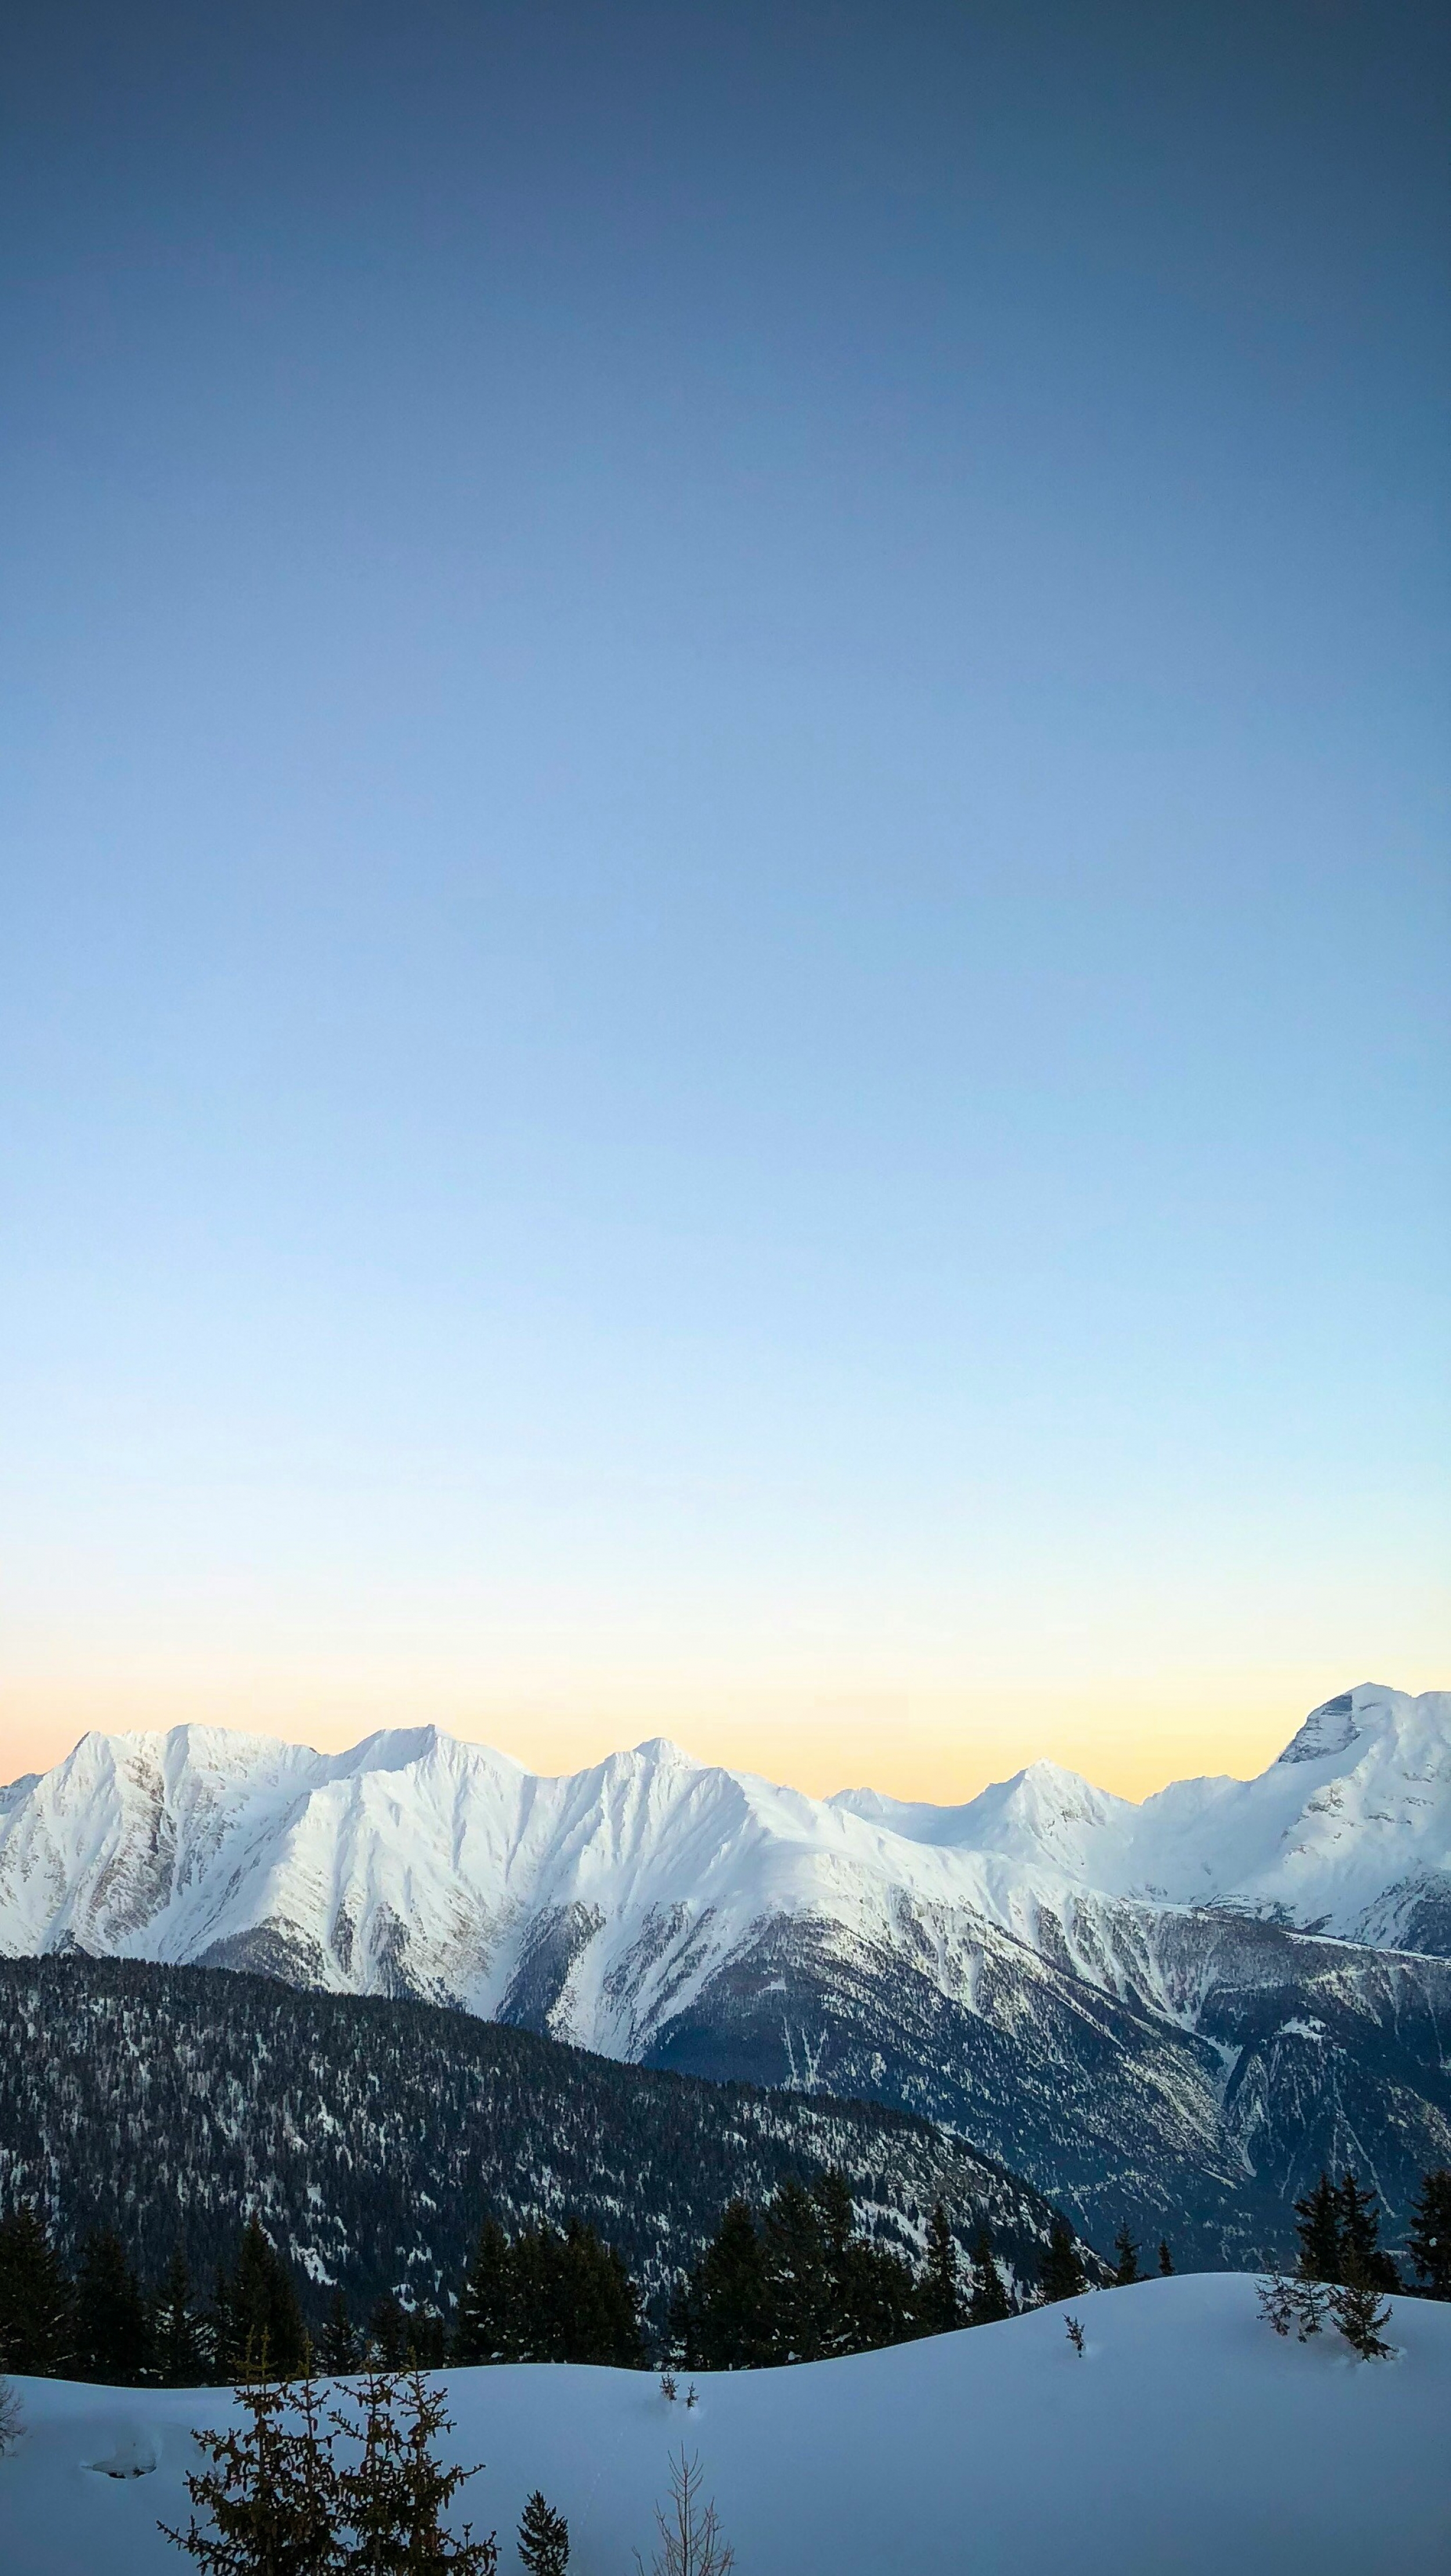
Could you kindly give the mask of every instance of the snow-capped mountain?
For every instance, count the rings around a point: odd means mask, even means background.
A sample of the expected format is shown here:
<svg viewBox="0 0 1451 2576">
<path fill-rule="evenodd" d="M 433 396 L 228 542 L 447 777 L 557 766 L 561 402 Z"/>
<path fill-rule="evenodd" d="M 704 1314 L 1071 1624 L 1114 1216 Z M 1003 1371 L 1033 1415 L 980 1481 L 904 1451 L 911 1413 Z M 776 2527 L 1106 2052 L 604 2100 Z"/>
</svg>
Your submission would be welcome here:
<svg viewBox="0 0 1451 2576">
<path fill-rule="evenodd" d="M 957 1809 L 904 1805 L 861 1790 L 823 1801 L 693 1759 L 660 1739 L 564 1779 L 538 1779 L 501 1755 L 425 1729 L 378 1734 L 341 1756 L 200 1727 L 83 1740 L 63 1764 L 0 1797 L 0 1950 L 23 1955 L 59 1949 L 266 1970 L 302 1985 L 443 1999 L 628 2060 L 895 2100 L 950 2121 L 1109 2233 L 1125 2205 L 1180 2214 L 1224 2247 L 1329 2155 L 1372 2165 L 1394 2207 L 1419 2164 L 1451 2160 L 1451 2084 L 1441 2044 L 1450 1998 L 1451 1893 L 1451 1694 L 1405 1695 L 1365 1685 L 1318 1709 L 1259 1780 L 1182 1782 L 1137 1807 L 1043 1763 Z"/>
<path fill-rule="evenodd" d="M 889 1801 L 870 1791 L 845 1791 L 833 1802 L 919 1843 L 1043 1866 L 1076 1888 L 1175 1905 L 1240 1905 L 1346 1939 L 1451 1955 L 1451 1693 L 1405 1694 L 1365 1684 L 1313 1710 L 1276 1763 L 1248 1783 L 1224 1777 L 1178 1781 L 1138 1805 L 1095 1789 L 1075 1775 L 1041 1761 L 961 1807 L 941 1808 Z"/>
</svg>

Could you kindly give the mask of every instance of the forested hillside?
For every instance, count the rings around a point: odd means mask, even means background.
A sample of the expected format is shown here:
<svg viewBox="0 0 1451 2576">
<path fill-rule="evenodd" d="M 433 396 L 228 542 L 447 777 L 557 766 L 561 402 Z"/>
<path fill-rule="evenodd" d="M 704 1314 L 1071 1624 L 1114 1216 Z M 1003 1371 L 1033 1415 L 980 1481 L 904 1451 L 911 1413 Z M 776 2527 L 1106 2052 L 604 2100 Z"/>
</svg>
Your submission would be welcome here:
<svg viewBox="0 0 1451 2576">
<path fill-rule="evenodd" d="M 92 2228 L 113 2228 L 144 2277 L 158 2280 L 179 2243 L 198 2283 L 233 2256 L 244 2217 L 254 2210 L 322 2312 L 330 2285 L 340 2284 L 359 2313 L 385 2294 L 448 2306 L 486 2216 L 509 2230 L 580 2216 L 621 2253 L 657 2316 L 680 2274 L 695 2264 L 733 2196 L 762 2205 L 785 2179 L 841 2170 L 867 2233 L 920 2253 L 931 2207 L 941 2198 L 964 2249 L 985 2218 L 998 2254 L 1022 2282 L 1034 2281 L 1053 2213 L 1034 2189 L 925 2121 L 885 2108 L 643 2071 L 434 2005 L 301 1992 L 258 1976 L 76 1958 L 0 1961 L 0 2202 L 35 2199 L 72 2257 Z"/>
</svg>

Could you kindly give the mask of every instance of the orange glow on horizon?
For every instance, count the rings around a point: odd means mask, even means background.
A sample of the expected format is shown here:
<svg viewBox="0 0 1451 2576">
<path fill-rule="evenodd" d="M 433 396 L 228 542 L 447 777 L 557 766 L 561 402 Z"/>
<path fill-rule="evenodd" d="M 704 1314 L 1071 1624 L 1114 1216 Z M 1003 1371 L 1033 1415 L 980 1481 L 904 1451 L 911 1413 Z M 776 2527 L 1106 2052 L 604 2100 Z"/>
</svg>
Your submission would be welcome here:
<svg viewBox="0 0 1451 2576">
<path fill-rule="evenodd" d="M 742 1688 L 729 1695 L 652 1684 L 534 1702 L 523 1693 L 483 1692 L 441 1677 L 315 1677 L 291 1687 L 275 1673 L 222 1682 L 180 1676 L 21 1684 L 0 1693 L 0 1780 L 46 1769 L 63 1758 L 82 1734 L 203 1722 L 340 1750 L 381 1726 L 431 1723 L 466 1740 L 491 1744 L 537 1772 L 580 1770 L 652 1735 L 668 1735 L 701 1760 L 753 1771 L 816 1795 L 864 1784 L 898 1797 L 952 1804 L 1044 1757 L 1120 1795 L 1139 1800 L 1171 1779 L 1208 1772 L 1250 1777 L 1273 1761 L 1311 1706 L 1352 1682 L 1375 1678 L 1410 1690 L 1437 1686 L 1423 1677 L 1309 1669 L 1286 1674 L 1207 1678 L 1196 1687 L 1134 1683 L 1073 1691 L 992 1689 L 871 1691 Z"/>
</svg>

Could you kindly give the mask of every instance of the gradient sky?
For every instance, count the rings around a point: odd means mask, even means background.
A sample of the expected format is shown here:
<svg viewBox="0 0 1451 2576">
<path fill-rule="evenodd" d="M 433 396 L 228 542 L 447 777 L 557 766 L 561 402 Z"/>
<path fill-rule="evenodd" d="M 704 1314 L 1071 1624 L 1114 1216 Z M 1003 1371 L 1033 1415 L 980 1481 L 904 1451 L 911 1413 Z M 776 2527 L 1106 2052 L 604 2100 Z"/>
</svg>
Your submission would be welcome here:
<svg viewBox="0 0 1451 2576">
<path fill-rule="evenodd" d="M 1183 1770 L 1259 1768 L 1318 1696 L 1364 1677 L 1422 1688 L 1451 1679 L 1447 1362 L 1448 21 L 1429 6 L 603 6 L 11 3 L 0 62 L 4 664 L 0 748 L 0 1774 L 53 1760 L 83 1728 L 209 1717 L 340 1743 L 383 1721 L 431 1717 L 555 1769 L 655 1731 L 821 1790 L 852 1779 L 951 1798 L 1047 1752 L 1135 1794 Z"/>
</svg>

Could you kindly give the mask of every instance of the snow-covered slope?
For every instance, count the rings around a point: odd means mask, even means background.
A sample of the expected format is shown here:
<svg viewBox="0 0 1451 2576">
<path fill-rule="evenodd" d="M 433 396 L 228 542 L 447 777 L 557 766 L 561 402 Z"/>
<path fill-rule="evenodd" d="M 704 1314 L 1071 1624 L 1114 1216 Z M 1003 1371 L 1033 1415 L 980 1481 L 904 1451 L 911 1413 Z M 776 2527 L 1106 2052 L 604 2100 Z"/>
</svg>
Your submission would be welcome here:
<svg viewBox="0 0 1451 2576">
<path fill-rule="evenodd" d="M 1042 1763 L 959 1809 L 910 1808 L 862 1791 L 823 1801 L 693 1759 L 661 1739 L 563 1779 L 538 1779 L 501 1755 L 424 1729 L 387 1731 L 338 1756 L 202 1727 L 84 1740 L 64 1763 L 0 1798 L 0 1952 L 86 1952 L 267 1970 L 308 1986 L 448 2001 L 628 2060 L 883 2097 L 947 2121 L 1069 2203 L 1089 2232 L 1111 2235 L 1125 2206 L 1177 2215 L 1203 2249 L 1267 2243 L 1265 2213 L 1331 2156 L 1371 2166 L 1394 2209 L 1419 2166 L 1451 2158 L 1451 2086 L 1440 2036 L 1451 2015 L 1451 1963 L 1389 1946 L 1451 1947 L 1451 1695 L 1406 1696 L 1366 1686 L 1326 1704 L 1260 1780 L 1183 1782 L 1136 1808 Z M 1246 2234 L 1224 2233 L 1248 2183 L 1263 2189 Z M 1341 1937 L 1308 1941 L 1283 1927 L 1314 1922 Z"/>
<path fill-rule="evenodd" d="M 703 2377 L 691 2413 L 644 2374 L 549 2366 L 452 2373 L 453 2455 L 488 2467 L 467 2493 L 475 2528 L 499 2528 L 501 2576 L 515 2576 L 514 2530 L 527 2493 L 537 2484 L 570 2521 L 572 2576 L 613 2576 L 652 2556 L 653 2510 L 682 2442 L 697 2456 L 743 2576 L 901 2576 L 1062 2576 L 1224 2576 L 1402 2576 L 1451 2564 L 1451 2484 L 1445 2476 L 1444 2429 L 1451 2403 L 1451 2307 L 1397 2301 L 1394 2362 L 1358 2364 L 1333 2332 L 1306 2346 L 1276 2340 L 1258 2319 L 1251 2280 L 1225 2275 L 1152 2282 L 1082 2302 L 1086 2357 L 1074 2357 L 1060 2308 L 880 2353 L 782 2371 Z M 223 2420 L 223 2392 L 117 2392 L 32 2380 L 20 2384 L 28 2432 L 0 2469 L 0 2532 L 9 2576 L 168 2576 L 186 2564 L 155 2526 L 186 2521 L 183 2472 L 196 2463 L 188 2428 Z"/>
</svg>

